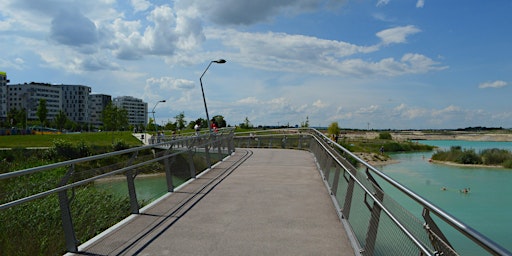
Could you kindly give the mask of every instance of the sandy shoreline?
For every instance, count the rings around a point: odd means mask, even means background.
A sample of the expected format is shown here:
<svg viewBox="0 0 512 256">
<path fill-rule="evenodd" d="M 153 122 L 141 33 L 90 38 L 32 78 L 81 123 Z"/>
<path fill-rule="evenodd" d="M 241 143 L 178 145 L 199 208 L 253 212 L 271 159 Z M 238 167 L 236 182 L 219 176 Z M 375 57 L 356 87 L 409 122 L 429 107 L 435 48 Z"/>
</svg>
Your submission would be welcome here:
<svg viewBox="0 0 512 256">
<path fill-rule="evenodd" d="M 476 168 L 496 168 L 500 169 L 501 168 L 505 168 L 502 166 L 492 165 L 474 164 L 463 164 L 445 161 L 432 160 L 428 161 L 434 164 L 441 164 L 445 165 L 461 167 Z"/>
<path fill-rule="evenodd" d="M 414 131 L 409 131 L 405 130 L 403 131 L 391 131 L 389 132 L 392 136 L 393 139 L 402 141 L 409 140 L 455 140 L 478 141 L 497 141 L 512 142 L 512 134 L 505 131 L 499 132 L 474 132 L 456 131 L 436 132 Z M 362 131 L 350 132 L 350 131 L 343 134 L 342 133 L 342 137 L 350 138 L 369 139 L 373 139 L 378 138 L 380 131 Z"/>
</svg>

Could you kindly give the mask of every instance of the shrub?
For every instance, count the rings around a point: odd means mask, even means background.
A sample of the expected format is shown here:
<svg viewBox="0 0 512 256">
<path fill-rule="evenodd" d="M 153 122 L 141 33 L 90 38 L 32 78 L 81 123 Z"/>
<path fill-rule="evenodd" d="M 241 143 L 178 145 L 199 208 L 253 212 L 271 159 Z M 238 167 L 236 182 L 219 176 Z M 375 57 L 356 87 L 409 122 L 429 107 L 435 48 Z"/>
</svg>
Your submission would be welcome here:
<svg viewBox="0 0 512 256">
<path fill-rule="evenodd" d="M 386 140 L 392 140 L 392 135 L 388 132 L 382 132 L 380 133 L 379 134 L 379 139 Z"/>
<path fill-rule="evenodd" d="M 472 149 L 470 150 L 465 150 L 459 155 L 455 161 L 455 162 L 463 164 L 481 164 L 482 162 L 482 160 L 480 156 Z"/>
<path fill-rule="evenodd" d="M 492 149 L 487 149 L 482 151 L 481 154 L 482 159 L 484 164 L 489 165 L 501 165 L 508 159 L 512 159 L 512 154 L 507 150 L 494 148 Z"/>
<path fill-rule="evenodd" d="M 509 159 L 505 161 L 502 166 L 505 168 L 509 168 L 512 169 L 512 159 Z"/>
<path fill-rule="evenodd" d="M 127 143 L 122 140 L 115 140 L 112 145 L 112 147 L 114 151 L 118 151 L 130 148 L 130 147 Z"/>
</svg>

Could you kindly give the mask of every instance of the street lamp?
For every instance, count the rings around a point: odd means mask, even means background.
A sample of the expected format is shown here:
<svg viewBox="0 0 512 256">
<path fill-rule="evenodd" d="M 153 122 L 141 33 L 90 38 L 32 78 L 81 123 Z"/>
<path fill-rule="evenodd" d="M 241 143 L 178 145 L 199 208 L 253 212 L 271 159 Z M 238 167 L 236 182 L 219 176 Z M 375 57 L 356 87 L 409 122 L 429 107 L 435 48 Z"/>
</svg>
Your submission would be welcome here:
<svg viewBox="0 0 512 256">
<path fill-rule="evenodd" d="M 157 102 L 153 108 L 152 113 L 153 117 L 153 121 L 155 126 L 156 135 L 158 136 L 158 132 L 157 125 L 155 117 L 155 110 L 156 106 L 160 103 L 164 103 L 167 101 L 165 100 L 161 100 Z"/>
<path fill-rule="evenodd" d="M 202 94 L 206 115 L 207 123 L 209 132 L 211 133 L 211 129 L 209 116 L 206 102 L 205 97 L 204 91 L 202 83 L 202 78 L 206 72 L 209 68 L 212 63 L 222 64 L 227 62 L 223 59 L 220 59 L 218 60 L 211 61 L 205 70 L 200 77 L 200 82 Z"/>
</svg>

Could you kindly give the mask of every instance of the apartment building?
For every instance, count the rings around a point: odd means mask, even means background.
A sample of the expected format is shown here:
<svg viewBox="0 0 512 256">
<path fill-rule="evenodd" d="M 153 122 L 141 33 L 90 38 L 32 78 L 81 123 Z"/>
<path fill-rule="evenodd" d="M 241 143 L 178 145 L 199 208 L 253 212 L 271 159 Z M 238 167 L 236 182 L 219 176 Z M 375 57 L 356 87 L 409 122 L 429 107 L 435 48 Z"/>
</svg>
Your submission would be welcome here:
<svg viewBox="0 0 512 256">
<path fill-rule="evenodd" d="M 11 84 L 7 85 L 7 112 L 15 109 L 18 110 L 26 110 L 27 114 L 26 118 L 29 120 L 38 120 L 37 111 L 40 99 L 46 100 L 47 116 L 47 120 L 53 120 L 61 108 L 62 100 L 61 89 L 50 84 L 46 83 L 40 83 L 30 82 L 32 83 L 16 84 Z"/>
<path fill-rule="evenodd" d="M 110 95 L 102 94 L 90 94 L 89 97 L 89 109 L 90 117 L 89 121 L 92 126 L 98 128 L 102 126 L 103 125 L 102 118 L 102 113 L 105 108 L 108 104 L 112 102 L 112 98 Z"/>
<path fill-rule="evenodd" d="M 76 123 L 83 124 L 89 124 L 90 113 L 89 110 L 89 96 L 91 92 L 91 87 L 82 85 L 63 85 L 53 85 L 56 87 L 61 88 L 62 92 L 62 109 L 70 120 Z"/>
<path fill-rule="evenodd" d="M 146 102 L 144 102 L 140 99 L 135 98 L 130 96 L 123 96 L 119 97 L 113 98 L 112 104 L 116 106 L 123 109 L 127 110 L 128 114 L 128 121 L 130 125 L 139 126 L 143 125 L 144 127 L 147 126 L 148 118 L 148 107 Z"/>
<path fill-rule="evenodd" d="M 128 116 L 129 124 L 139 126 L 146 126 L 148 122 L 147 104 L 140 99 L 129 96 L 116 97 L 113 101 L 111 95 L 101 94 L 91 94 L 91 87 L 83 85 L 67 85 L 63 84 L 57 85 L 46 83 L 39 83 L 35 82 L 19 84 L 9 84 L 6 73 L 0 71 L 0 120 L 6 120 L 10 110 L 26 110 L 27 114 L 26 118 L 31 121 L 38 120 L 37 111 L 38 106 L 41 99 L 46 100 L 47 114 L 47 120 L 52 121 L 60 110 L 64 111 L 68 119 L 79 124 L 86 124 L 90 126 L 98 128 L 102 126 L 102 113 L 105 107 L 110 103 L 127 110 Z"/>
</svg>

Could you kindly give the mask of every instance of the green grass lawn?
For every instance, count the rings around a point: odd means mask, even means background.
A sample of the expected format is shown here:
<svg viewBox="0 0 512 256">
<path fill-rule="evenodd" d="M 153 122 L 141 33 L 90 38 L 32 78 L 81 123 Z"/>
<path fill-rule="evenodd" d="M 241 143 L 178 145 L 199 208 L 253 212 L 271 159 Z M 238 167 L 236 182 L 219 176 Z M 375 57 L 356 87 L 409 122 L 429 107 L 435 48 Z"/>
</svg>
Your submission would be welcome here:
<svg viewBox="0 0 512 256">
<path fill-rule="evenodd" d="M 87 144 L 91 145 L 104 146 L 112 145 L 114 141 L 121 140 L 131 146 L 139 146 L 143 144 L 139 140 L 132 136 L 132 132 L 92 132 L 90 133 L 64 134 L 40 135 L 12 135 L 0 136 L 0 148 L 15 148 L 38 147 L 50 147 L 54 145 L 53 141 L 57 139 L 68 141 L 74 144 L 83 141 Z"/>
</svg>

